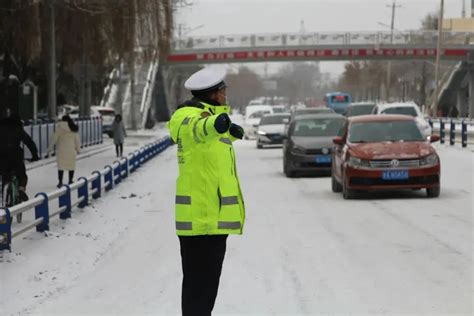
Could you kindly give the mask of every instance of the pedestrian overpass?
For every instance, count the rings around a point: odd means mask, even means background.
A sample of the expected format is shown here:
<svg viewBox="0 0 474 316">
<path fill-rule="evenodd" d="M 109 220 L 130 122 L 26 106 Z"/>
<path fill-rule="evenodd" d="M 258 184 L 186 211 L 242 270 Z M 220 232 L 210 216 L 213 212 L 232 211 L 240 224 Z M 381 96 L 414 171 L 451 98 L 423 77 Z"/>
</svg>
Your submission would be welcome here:
<svg viewBox="0 0 474 316">
<path fill-rule="evenodd" d="M 176 40 L 172 45 L 171 51 L 167 58 L 167 66 L 201 64 L 264 62 L 315 61 L 381 60 L 434 60 L 437 54 L 438 36 L 438 31 L 406 31 L 394 33 L 375 31 L 373 32 L 326 32 L 223 35 L 189 37 Z M 461 113 L 469 111 L 470 117 L 474 117 L 474 31 L 444 31 L 442 35 L 441 57 L 443 61 L 457 61 L 464 69 L 465 77 L 462 81 L 463 85 L 449 86 L 449 91 L 456 91 L 458 98 L 458 107 Z M 445 99 L 444 87 L 438 101 Z M 468 104 L 462 99 L 468 90 Z"/>
<path fill-rule="evenodd" d="M 252 34 L 240 35 L 225 35 L 190 37 L 178 40 L 173 43 L 171 52 L 167 58 L 168 65 L 193 64 L 260 62 L 296 61 L 309 61 L 314 60 L 323 61 L 368 60 L 392 60 L 435 59 L 437 51 L 438 33 L 434 31 L 412 31 L 392 33 L 391 32 L 335 32 L 301 33 Z M 468 61 L 470 56 L 474 55 L 474 32 L 443 32 L 441 56 L 443 60 Z"/>
</svg>

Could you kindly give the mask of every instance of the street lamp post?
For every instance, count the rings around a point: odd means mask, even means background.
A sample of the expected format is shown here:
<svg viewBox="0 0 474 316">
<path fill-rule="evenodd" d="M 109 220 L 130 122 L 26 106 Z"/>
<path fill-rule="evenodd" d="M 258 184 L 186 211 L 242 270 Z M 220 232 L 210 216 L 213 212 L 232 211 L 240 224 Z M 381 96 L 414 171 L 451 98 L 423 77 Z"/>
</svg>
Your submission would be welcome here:
<svg viewBox="0 0 474 316">
<path fill-rule="evenodd" d="M 441 58 L 442 40 L 442 29 L 444 9 L 444 0 L 441 0 L 440 11 L 439 15 L 438 28 L 438 33 L 437 50 L 436 54 L 435 75 L 435 92 L 434 92 L 432 105 L 431 107 L 432 115 L 437 115 L 438 109 L 438 101 L 440 89 L 439 84 L 439 72 Z"/>
</svg>

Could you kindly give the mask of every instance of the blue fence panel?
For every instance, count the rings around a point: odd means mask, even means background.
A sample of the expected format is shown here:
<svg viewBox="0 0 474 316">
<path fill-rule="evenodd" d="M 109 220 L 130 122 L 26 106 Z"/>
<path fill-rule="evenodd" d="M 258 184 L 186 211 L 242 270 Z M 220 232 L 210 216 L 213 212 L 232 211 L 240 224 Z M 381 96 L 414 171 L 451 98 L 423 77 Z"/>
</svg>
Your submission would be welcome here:
<svg viewBox="0 0 474 316">
<path fill-rule="evenodd" d="M 60 219 L 66 219 L 71 218 L 72 205 L 71 204 L 71 190 L 69 186 L 70 185 L 64 185 L 62 186 L 66 187 L 66 191 L 63 195 L 59 197 L 59 207 L 65 207 L 65 210 L 61 213 L 60 214 Z"/>
<path fill-rule="evenodd" d="M 11 250 L 10 246 L 11 244 L 11 218 L 9 209 L 8 208 L 3 210 L 6 214 L 2 217 L 0 217 L 0 236 L 4 238 L 3 239 L 0 243 L 0 250 Z"/>
<path fill-rule="evenodd" d="M 78 205 L 79 208 L 83 208 L 87 206 L 89 203 L 89 186 L 87 178 L 83 177 L 79 177 L 78 181 L 82 181 L 83 183 L 78 189 L 78 198 L 81 199 L 82 197 L 82 200 Z"/>
<path fill-rule="evenodd" d="M 455 143 L 455 122 L 452 120 L 451 119 L 450 126 L 450 144 L 452 147 Z"/>
<path fill-rule="evenodd" d="M 40 204 L 35 207 L 35 219 L 40 219 L 41 217 L 43 221 L 42 223 L 37 225 L 36 227 L 36 231 L 39 232 L 43 232 L 49 230 L 49 203 L 47 194 L 43 193 L 39 193 L 34 196 L 37 197 L 42 195 L 43 199 L 43 200 Z"/>
<path fill-rule="evenodd" d="M 95 199 L 101 197 L 102 191 L 101 193 L 102 185 L 102 175 L 99 171 L 95 171 L 91 174 L 96 175 L 96 177 L 91 183 L 91 188 L 92 190 L 96 190 L 96 192 L 92 194 L 92 197 Z"/>
<path fill-rule="evenodd" d="M 445 143 L 445 124 L 443 120 L 441 118 L 440 121 L 440 143 L 443 144 Z"/>
<path fill-rule="evenodd" d="M 114 182 L 113 177 L 114 179 L 113 172 L 113 168 L 109 165 L 105 166 L 105 170 L 106 168 L 107 170 L 104 177 L 105 191 L 109 191 L 113 188 Z"/>
</svg>

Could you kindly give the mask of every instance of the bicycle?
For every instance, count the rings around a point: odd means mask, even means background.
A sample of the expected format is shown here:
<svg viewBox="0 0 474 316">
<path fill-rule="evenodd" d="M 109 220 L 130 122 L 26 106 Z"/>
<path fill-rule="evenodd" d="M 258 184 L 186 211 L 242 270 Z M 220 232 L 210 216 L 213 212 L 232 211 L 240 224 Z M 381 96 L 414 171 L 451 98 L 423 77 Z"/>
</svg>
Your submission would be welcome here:
<svg viewBox="0 0 474 316">
<path fill-rule="evenodd" d="M 19 191 L 18 180 L 14 173 L 13 173 L 5 180 L 6 177 L 0 175 L 2 188 L 1 192 L 2 198 L 2 207 L 9 208 L 22 202 L 19 197 Z M 22 213 L 19 213 L 16 215 L 17 223 L 22 223 Z"/>
</svg>

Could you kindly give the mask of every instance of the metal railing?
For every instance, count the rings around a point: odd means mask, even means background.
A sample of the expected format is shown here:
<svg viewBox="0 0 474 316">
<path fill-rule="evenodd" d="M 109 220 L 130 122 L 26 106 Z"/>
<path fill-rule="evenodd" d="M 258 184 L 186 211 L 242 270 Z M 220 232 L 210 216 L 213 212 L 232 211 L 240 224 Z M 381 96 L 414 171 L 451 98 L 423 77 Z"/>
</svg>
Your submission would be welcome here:
<svg viewBox="0 0 474 316">
<path fill-rule="evenodd" d="M 56 128 L 56 122 L 45 122 L 47 123 L 29 124 L 24 126 L 24 129 L 27 134 L 31 136 L 37 147 L 39 157 L 44 158 L 48 155 L 47 151 L 51 140 Z M 80 119 L 75 120 L 79 128 L 79 135 L 81 142 L 81 148 L 103 143 L 102 122 L 101 117 L 90 117 L 92 118 Z M 26 146 L 23 145 L 25 152 L 25 158 L 27 159 L 31 158 L 31 154 Z"/>
<path fill-rule="evenodd" d="M 303 33 L 248 34 L 232 35 L 199 36 L 182 38 L 172 42 L 172 49 L 176 51 L 179 50 L 190 50 L 214 48 L 238 48 L 261 47 L 291 47 L 306 46 L 329 45 L 406 45 L 413 46 L 420 45 L 436 47 L 438 36 L 438 31 L 402 31 L 398 32 L 392 36 L 390 31 L 364 32 L 325 32 Z M 474 43 L 474 32 L 466 32 L 443 31 L 443 39 L 444 47 L 457 46 L 465 46 Z"/>
<path fill-rule="evenodd" d="M 93 171 L 89 177 L 82 177 L 76 182 L 70 185 L 64 185 L 60 188 L 50 193 L 39 192 L 33 199 L 6 209 L 0 209 L 0 250 L 6 249 L 11 250 L 11 243 L 12 239 L 34 228 L 39 232 L 49 231 L 50 218 L 59 215 L 60 219 L 66 219 L 71 217 L 71 213 L 74 208 L 84 208 L 90 204 L 91 200 L 100 198 L 104 192 L 110 191 L 131 173 L 135 172 L 141 165 L 153 158 L 167 148 L 172 142 L 168 136 L 149 144 L 130 154 L 128 157 L 115 161 L 110 165 L 105 166 L 103 170 L 99 171 Z M 12 231 L 12 220 L 17 214 L 24 213 L 34 209 L 35 220 L 30 223 L 25 224 Z M 58 199 L 58 204 L 56 208 L 51 203 Z M 77 199 L 74 200 L 72 193 L 77 191 Z"/>
</svg>

